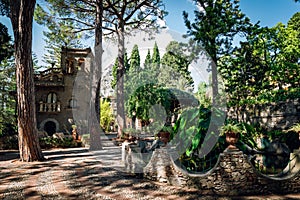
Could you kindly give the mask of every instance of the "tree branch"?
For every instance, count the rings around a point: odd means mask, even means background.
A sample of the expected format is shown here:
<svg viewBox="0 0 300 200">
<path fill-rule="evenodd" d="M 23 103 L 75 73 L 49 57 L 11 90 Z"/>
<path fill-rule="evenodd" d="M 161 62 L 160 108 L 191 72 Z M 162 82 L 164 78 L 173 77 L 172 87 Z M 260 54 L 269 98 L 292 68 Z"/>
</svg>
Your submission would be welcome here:
<svg viewBox="0 0 300 200">
<path fill-rule="evenodd" d="M 86 31 L 90 31 L 95 29 L 95 27 L 89 27 L 91 28 L 86 28 L 75 31 L 70 32 L 76 34 L 78 33 Z"/>
<path fill-rule="evenodd" d="M 106 1 L 108 5 L 107 10 L 108 11 L 113 14 L 117 16 L 117 18 L 121 19 L 122 17 L 119 12 L 116 8 L 115 5 L 112 4 L 110 0 L 104 0 Z M 109 9 L 112 9 L 113 11 L 112 13 Z"/>
<path fill-rule="evenodd" d="M 68 17 L 66 18 L 60 18 L 60 20 L 71 20 L 79 23 L 90 27 L 94 27 L 94 25 L 81 21 L 74 18 Z"/>
</svg>

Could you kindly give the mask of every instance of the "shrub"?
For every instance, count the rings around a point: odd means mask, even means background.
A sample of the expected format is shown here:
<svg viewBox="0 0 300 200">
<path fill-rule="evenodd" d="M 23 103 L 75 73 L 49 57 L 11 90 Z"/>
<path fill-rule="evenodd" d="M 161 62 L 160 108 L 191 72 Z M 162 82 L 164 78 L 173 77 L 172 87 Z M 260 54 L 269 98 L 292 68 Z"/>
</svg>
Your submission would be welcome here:
<svg viewBox="0 0 300 200">
<path fill-rule="evenodd" d="M 180 147 L 186 148 L 184 153 L 180 156 L 179 161 L 188 171 L 193 172 L 203 172 L 207 171 L 213 167 L 217 161 L 219 154 L 225 150 L 226 146 L 224 137 L 219 137 L 219 140 L 208 154 L 201 158 L 200 155 L 204 152 L 201 152 L 201 148 L 203 144 L 204 144 L 213 137 L 218 137 L 218 131 L 216 127 L 220 126 L 220 122 L 222 118 L 223 114 L 221 111 L 215 110 L 216 117 L 215 121 L 211 121 L 211 117 L 212 113 L 210 109 L 200 106 L 200 108 L 195 108 L 187 109 L 183 111 L 180 117 L 175 124 L 173 133 L 171 135 L 171 145 L 173 138 L 179 144 L 172 144 Z M 209 127 L 214 127 L 208 134 Z M 177 151 L 182 152 L 182 149 Z"/>
<path fill-rule="evenodd" d="M 40 138 L 40 144 L 41 148 L 45 149 L 54 148 L 68 148 L 77 147 L 77 143 L 72 139 L 74 138 L 64 138 L 62 139 L 58 138 L 54 138 L 49 136 L 49 137 Z"/>
</svg>

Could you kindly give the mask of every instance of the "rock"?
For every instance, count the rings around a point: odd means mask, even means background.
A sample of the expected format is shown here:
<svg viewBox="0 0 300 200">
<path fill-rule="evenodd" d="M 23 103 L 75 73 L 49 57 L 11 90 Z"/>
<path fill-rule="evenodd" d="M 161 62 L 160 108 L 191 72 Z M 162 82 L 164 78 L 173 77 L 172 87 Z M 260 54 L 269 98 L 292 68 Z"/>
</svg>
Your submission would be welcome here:
<svg viewBox="0 0 300 200">
<path fill-rule="evenodd" d="M 65 137 L 64 133 L 60 132 L 61 133 L 54 133 L 52 137 L 55 138 L 57 138 L 63 140 Z"/>
</svg>

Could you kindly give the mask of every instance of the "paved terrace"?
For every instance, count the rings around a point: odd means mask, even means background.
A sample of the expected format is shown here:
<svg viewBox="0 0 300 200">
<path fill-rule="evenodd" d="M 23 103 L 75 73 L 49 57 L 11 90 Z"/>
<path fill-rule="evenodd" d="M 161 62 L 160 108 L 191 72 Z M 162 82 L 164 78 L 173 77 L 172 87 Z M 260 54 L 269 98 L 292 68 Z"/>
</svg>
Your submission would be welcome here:
<svg viewBox="0 0 300 200">
<path fill-rule="evenodd" d="M 18 161 L 18 151 L 0 151 L 0 199 L 41 199 L 50 200 L 75 199 L 79 200 L 100 199 L 110 200 L 114 199 L 119 200 L 168 200 L 186 200 L 209 199 L 289 199 L 300 199 L 300 194 L 295 194 L 280 196 L 275 195 L 234 197 L 206 196 L 198 193 L 197 191 L 186 188 L 178 188 L 160 183 L 153 182 L 134 175 L 131 175 L 125 172 L 121 160 L 121 147 L 115 146 L 108 138 L 103 138 L 103 150 L 91 152 L 86 148 L 58 149 L 43 151 L 47 160 L 43 162 L 23 163 Z"/>
</svg>

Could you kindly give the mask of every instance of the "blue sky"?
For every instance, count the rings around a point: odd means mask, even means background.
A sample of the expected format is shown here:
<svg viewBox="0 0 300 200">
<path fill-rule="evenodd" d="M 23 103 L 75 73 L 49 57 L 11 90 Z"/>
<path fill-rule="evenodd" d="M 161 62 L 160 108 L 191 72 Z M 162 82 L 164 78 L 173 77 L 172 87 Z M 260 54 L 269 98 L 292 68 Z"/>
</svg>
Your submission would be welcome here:
<svg viewBox="0 0 300 200">
<path fill-rule="evenodd" d="M 286 24 L 293 14 L 300 11 L 300 3 L 295 3 L 294 0 L 240 0 L 240 7 L 243 13 L 244 13 L 250 18 L 253 23 L 260 21 L 260 26 L 267 26 L 271 27 L 275 25 L 279 22 Z M 170 29 L 184 34 L 186 31 L 183 20 L 182 13 L 185 10 L 189 12 L 192 20 L 193 10 L 195 9 L 195 5 L 193 5 L 191 0 L 165 0 L 166 8 L 169 14 L 166 18 L 167 25 Z M 45 44 L 42 38 L 42 34 L 43 28 L 35 23 L 34 22 L 33 33 L 33 52 L 37 54 L 40 60 L 43 53 L 43 49 Z M 0 16 L 0 21 L 6 25 L 10 28 L 11 27 L 9 19 Z M 9 34 L 12 34 L 11 30 Z"/>
<path fill-rule="evenodd" d="M 295 3 L 294 0 L 240 0 L 240 8 L 243 13 L 250 18 L 253 23 L 260 21 L 260 26 L 267 26 L 271 27 L 276 25 L 279 22 L 286 24 L 289 19 L 297 12 L 300 12 L 300 3 Z M 186 31 L 183 20 L 182 13 L 184 10 L 188 11 L 191 16 L 190 19 L 192 19 L 193 11 L 195 7 L 191 2 L 193 0 L 165 0 L 166 4 L 166 9 L 168 10 L 169 14 L 166 19 L 168 25 L 170 29 L 173 29 L 179 32 L 185 33 Z"/>
</svg>

